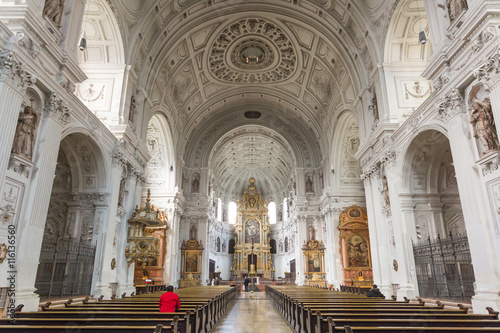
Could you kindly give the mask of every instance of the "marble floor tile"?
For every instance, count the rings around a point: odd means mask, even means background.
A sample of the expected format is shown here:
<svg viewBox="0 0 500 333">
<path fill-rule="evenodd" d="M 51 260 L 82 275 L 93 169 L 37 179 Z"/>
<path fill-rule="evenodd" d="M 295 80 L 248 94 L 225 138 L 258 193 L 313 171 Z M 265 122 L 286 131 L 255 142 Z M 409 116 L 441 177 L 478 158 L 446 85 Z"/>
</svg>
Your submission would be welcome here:
<svg viewBox="0 0 500 333">
<path fill-rule="evenodd" d="M 213 332 L 218 333 L 265 333 L 269 332 L 278 333 L 291 333 L 293 332 L 271 303 L 264 292 L 256 293 L 242 293 L 229 312 L 216 328 Z"/>
</svg>

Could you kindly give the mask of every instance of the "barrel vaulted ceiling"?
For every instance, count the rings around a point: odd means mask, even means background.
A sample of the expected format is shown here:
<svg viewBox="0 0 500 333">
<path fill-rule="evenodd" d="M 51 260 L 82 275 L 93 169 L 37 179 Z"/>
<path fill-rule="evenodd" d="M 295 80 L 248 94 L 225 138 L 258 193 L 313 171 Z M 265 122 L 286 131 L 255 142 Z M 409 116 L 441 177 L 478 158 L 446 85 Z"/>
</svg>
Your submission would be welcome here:
<svg viewBox="0 0 500 333">
<path fill-rule="evenodd" d="M 261 186 L 268 189 L 268 196 L 279 198 L 294 177 L 294 167 L 317 168 L 324 157 L 336 116 L 347 109 L 355 112 L 360 92 L 370 84 L 369 74 L 380 60 L 389 19 L 398 1 L 364 0 L 219 1 L 159 0 L 107 0 L 118 21 L 125 46 L 126 61 L 138 78 L 138 88 L 146 92 L 153 110 L 161 110 L 165 114 L 174 136 L 178 138 L 175 149 L 189 168 L 209 167 L 216 187 L 230 196 L 237 196 L 247 185 L 249 176 L 255 177 Z M 262 117 L 249 119 L 244 116 L 245 111 L 259 111 Z"/>
</svg>

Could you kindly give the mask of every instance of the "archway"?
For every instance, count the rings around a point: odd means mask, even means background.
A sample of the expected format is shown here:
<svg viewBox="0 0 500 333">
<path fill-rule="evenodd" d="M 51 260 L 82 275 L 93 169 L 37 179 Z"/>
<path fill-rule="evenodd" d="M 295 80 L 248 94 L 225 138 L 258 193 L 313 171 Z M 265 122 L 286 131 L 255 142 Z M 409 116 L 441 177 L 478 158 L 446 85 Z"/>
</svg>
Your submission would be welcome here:
<svg viewBox="0 0 500 333">
<path fill-rule="evenodd" d="M 452 299 L 469 300 L 474 293 L 473 283 L 475 279 L 470 257 L 469 245 L 466 233 L 465 226 L 449 141 L 444 134 L 435 130 L 427 130 L 416 136 L 412 141 L 407 152 L 407 156 L 403 174 L 403 186 L 408 191 L 413 207 L 414 227 L 412 231 L 413 251 L 416 276 L 420 296 Z"/>
<path fill-rule="evenodd" d="M 85 135 L 80 133 L 73 133 L 64 138 L 60 146 L 49 208 L 42 244 L 35 286 L 39 295 L 43 299 L 66 296 L 85 295 L 90 295 L 94 270 L 94 261 L 98 239 L 101 233 L 103 219 L 102 212 L 98 211 L 97 207 L 107 200 L 108 194 L 103 193 L 106 185 L 106 172 L 100 151 L 95 142 Z"/>
</svg>

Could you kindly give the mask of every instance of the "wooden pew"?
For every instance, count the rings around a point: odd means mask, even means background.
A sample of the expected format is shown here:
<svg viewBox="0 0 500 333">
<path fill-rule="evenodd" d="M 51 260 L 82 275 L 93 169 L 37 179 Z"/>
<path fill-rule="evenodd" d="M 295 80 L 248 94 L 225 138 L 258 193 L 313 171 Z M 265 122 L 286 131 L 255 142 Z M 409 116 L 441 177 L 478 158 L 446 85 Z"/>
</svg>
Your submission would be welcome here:
<svg viewBox="0 0 500 333">
<path fill-rule="evenodd" d="M 438 302 L 438 306 L 424 306 L 424 302 L 412 303 L 407 299 L 403 302 L 398 302 L 394 300 L 369 299 L 365 296 L 341 293 L 320 289 L 315 289 L 304 287 L 283 287 L 267 286 L 266 291 L 275 307 L 296 332 L 303 333 L 348 332 L 453 332 L 477 331 L 486 332 L 500 332 L 500 321 L 498 321 L 498 312 L 489 309 L 490 315 L 468 314 L 464 305 L 454 310 L 444 309 L 444 305 Z"/>
</svg>

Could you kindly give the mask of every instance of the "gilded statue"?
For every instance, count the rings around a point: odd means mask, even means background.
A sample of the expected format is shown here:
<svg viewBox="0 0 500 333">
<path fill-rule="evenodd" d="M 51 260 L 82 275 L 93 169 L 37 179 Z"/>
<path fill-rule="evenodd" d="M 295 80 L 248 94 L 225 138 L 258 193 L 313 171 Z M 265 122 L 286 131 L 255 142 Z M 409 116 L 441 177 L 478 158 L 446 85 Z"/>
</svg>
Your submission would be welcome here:
<svg viewBox="0 0 500 333">
<path fill-rule="evenodd" d="M 23 155 L 31 159 L 33 152 L 33 147 L 35 140 L 36 129 L 38 122 L 38 116 L 32 106 L 26 106 L 19 116 L 14 140 L 14 144 L 12 149 L 12 153 Z"/>
<path fill-rule="evenodd" d="M 482 102 L 477 99 L 475 99 L 472 105 L 472 109 L 470 117 L 470 123 L 472 124 L 474 132 L 474 137 L 480 141 L 487 151 L 499 148 L 499 143 L 494 120 L 492 112 L 489 98 L 487 98 Z"/>
</svg>

